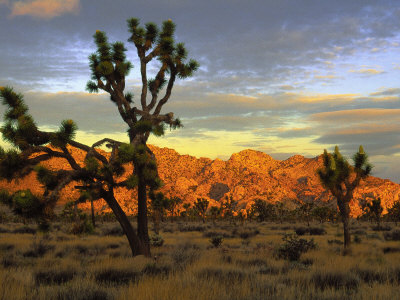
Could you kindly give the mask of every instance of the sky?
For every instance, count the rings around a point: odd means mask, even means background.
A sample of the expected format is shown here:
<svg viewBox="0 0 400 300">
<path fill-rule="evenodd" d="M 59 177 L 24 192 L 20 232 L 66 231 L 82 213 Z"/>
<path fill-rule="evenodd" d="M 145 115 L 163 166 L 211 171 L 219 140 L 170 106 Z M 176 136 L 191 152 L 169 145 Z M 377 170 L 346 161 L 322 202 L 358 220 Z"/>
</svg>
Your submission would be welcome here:
<svg viewBox="0 0 400 300">
<path fill-rule="evenodd" d="M 151 137 L 149 143 L 199 157 L 228 159 L 231 154 L 249 148 L 265 152 L 276 159 L 284 160 L 297 153 L 311 158 L 321 154 L 325 148 L 331 152 L 336 144 L 349 159 L 363 145 L 374 167 L 372 175 L 400 182 L 400 63 L 400 1 L 296 0 L 201 0 L 133 0 L 0 0 L 0 86 L 10 86 L 23 94 L 32 114 L 40 128 L 48 130 L 56 129 L 63 119 L 74 119 L 79 127 L 77 140 L 89 144 L 106 137 L 127 141 L 126 126 L 106 94 L 90 94 L 84 89 L 89 78 L 88 56 L 96 50 L 93 37 L 96 30 L 106 31 L 110 42 L 123 41 L 128 49 L 127 56 L 134 66 L 127 80 L 127 89 L 140 96 L 141 81 L 134 45 L 127 42 L 129 35 L 126 24 L 127 18 L 138 17 L 142 24 L 153 22 L 159 25 L 165 20 L 172 19 L 176 25 L 176 41 L 185 43 L 190 57 L 199 61 L 200 68 L 191 79 L 177 80 L 169 102 L 164 106 L 164 112 L 172 112 L 182 120 L 184 127 L 174 131 L 168 131 L 164 137 Z"/>
</svg>

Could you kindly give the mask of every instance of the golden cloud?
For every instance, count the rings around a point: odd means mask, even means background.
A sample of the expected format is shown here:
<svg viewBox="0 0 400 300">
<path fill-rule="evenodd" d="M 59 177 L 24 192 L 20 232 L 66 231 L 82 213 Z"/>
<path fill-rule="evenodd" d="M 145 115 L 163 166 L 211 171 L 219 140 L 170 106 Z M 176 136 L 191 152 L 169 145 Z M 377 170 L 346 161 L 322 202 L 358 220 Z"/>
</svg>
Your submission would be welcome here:
<svg viewBox="0 0 400 300">
<path fill-rule="evenodd" d="M 333 122 L 351 121 L 355 122 L 358 121 L 362 121 L 366 122 L 374 120 L 386 121 L 391 120 L 389 121 L 400 120 L 400 109 L 384 109 L 372 108 L 370 109 L 357 109 L 326 112 L 317 113 L 310 116 L 310 119 L 314 121 L 335 121 Z"/>
<path fill-rule="evenodd" d="M 384 73 L 384 71 L 383 70 L 379 70 L 370 68 L 362 68 L 364 69 L 354 70 L 349 70 L 349 72 L 353 73 L 357 73 L 367 75 L 376 75 Z"/>
<path fill-rule="evenodd" d="M 34 0 L 32 1 L 17 1 L 13 4 L 12 9 L 11 16 L 15 16 L 30 15 L 39 18 L 46 19 L 50 19 L 61 15 L 67 13 L 77 13 L 79 10 L 79 0 Z"/>
</svg>

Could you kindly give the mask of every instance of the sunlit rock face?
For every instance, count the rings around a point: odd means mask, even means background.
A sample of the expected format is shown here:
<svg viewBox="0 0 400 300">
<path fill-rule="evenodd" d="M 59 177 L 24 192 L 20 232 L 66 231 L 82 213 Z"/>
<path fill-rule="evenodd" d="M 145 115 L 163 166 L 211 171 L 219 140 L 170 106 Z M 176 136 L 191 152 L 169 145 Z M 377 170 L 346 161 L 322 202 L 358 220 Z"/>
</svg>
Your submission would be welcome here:
<svg viewBox="0 0 400 300">
<path fill-rule="evenodd" d="M 318 203 L 336 200 L 322 187 L 315 172 L 322 164 L 322 157 L 308 158 L 297 155 L 283 161 L 275 160 L 270 156 L 262 152 L 251 150 L 246 150 L 233 154 L 228 161 L 224 161 L 219 159 L 197 158 L 187 155 L 180 155 L 173 149 L 150 146 L 156 157 L 160 176 L 165 183 L 161 190 L 168 197 L 177 196 L 188 202 L 193 203 L 198 198 L 205 198 L 210 201 L 210 205 L 218 205 L 227 197 L 231 197 L 238 202 L 238 209 L 249 208 L 255 199 L 263 199 L 271 202 L 284 201 L 289 207 L 295 202 L 313 201 Z M 354 198 L 351 204 L 352 216 L 357 216 L 361 214 L 360 201 L 367 201 L 373 198 L 380 197 L 384 208 L 391 207 L 394 202 L 399 200 L 400 185 L 393 182 L 370 176 L 354 193 Z M 34 193 L 41 193 L 43 189 L 33 173 L 23 179 L 9 183 L 5 181 L 0 181 L 0 188 L 6 188 L 12 191 L 29 188 Z M 136 191 L 128 191 L 123 188 L 117 188 L 116 196 L 123 209 L 129 214 L 133 214 L 137 211 L 136 198 Z M 79 194 L 74 188 L 75 182 L 68 185 L 66 189 L 62 192 L 60 205 L 70 200 L 77 198 Z M 61 159 L 55 158 L 43 164 L 53 169 L 70 169 L 68 163 Z M 73 156 L 81 165 L 85 156 L 85 152 L 73 148 Z M 95 205 L 97 212 L 110 210 L 104 201 L 96 201 Z M 126 175 L 121 177 L 121 181 L 132 169 L 132 165 L 126 165 Z"/>
</svg>

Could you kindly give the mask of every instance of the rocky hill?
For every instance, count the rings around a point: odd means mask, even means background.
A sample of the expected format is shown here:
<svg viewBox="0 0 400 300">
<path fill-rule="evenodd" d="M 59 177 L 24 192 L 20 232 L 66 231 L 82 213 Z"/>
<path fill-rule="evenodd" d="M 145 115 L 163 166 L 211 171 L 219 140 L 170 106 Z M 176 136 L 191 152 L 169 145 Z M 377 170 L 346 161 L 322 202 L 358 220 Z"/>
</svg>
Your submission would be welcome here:
<svg viewBox="0 0 400 300">
<path fill-rule="evenodd" d="M 262 152 L 251 150 L 245 150 L 234 154 L 226 161 L 218 159 L 198 158 L 187 155 L 181 155 L 172 149 L 150 146 L 156 157 L 160 176 L 165 184 L 160 191 L 169 196 L 179 196 L 186 202 L 193 202 L 199 197 L 210 199 L 210 205 L 217 205 L 221 197 L 230 196 L 239 203 L 238 208 L 243 209 L 250 206 L 254 199 L 264 199 L 271 202 L 283 201 L 289 206 L 298 201 L 302 202 L 306 201 L 323 202 L 334 201 L 333 197 L 322 187 L 316 175 L 316 169 L 322 165 L 322 157 L 308 158 L 298 155 L 293 156 L 286 160 L 279 161 Z M 370 176 L 355 192 L 353 201 L 351 204 L 353 217 L 362 213 L 358 202 L 380 196 L 384 208 L 392 206 L 393 202 L 399 200 L 400 185 L 390 181 Z M 42 192 L 42 187 L 37 181 L 33 173 L 25 178 L 12 182 L 0 181 L 0 188 L 6 188 L 13 191 L 20 189 L 30 188 L 33 192 L 38 193 Z M 116 191 L 118 200 L 126 212 L 130 214 L 136 211 L 136 191 L 128 191 L 122 188 Z M 74 190 L 75 183 L 71 183 L 63 192 L 61 198 L 61 204 L 78 197 L 78 192 Z M 54 169 L 69 168 L 68 163 L 63 160 L 55 158 L 44 164 Z M 82 162 L 84 158 L 85 152 L 73 148 L 73 155 L 77 161 Z M 109 209 L 104 201 L 96 201 L 96 211 Z M 132 166 L 127 166 L 127 172 L 132 171 Z"/>
</svg>

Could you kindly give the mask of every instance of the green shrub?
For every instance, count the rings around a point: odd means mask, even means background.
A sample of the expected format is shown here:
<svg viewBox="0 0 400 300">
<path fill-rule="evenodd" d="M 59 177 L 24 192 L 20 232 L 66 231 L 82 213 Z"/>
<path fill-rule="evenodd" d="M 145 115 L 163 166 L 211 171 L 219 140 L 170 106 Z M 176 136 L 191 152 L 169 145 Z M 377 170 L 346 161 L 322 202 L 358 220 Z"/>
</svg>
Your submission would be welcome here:
<svg viewBox="0 0 400 300">
<path fill-rule="evenodd" d="M 155 234 L 150 236 L 150 245 L 154 247 L 160 247 L 164 244 L 164 240 L 161 235 Z"/>
<path fill-rule="evenodd" d="M 87 216 L 86 214 L 81 220 L 73 224 L 72 229 L 71 227 L 70 233 L 75 234 L 73 235 L 89 234 L 93 234 L 94 232 L 94 227 L 92 223 Z"/>
<path fill-rule="evenodd" d="M 299 238 L 297 235 L 291 234 L 285 234 L 283 238 L 284 243 L 279 246 L 275 253 L 277 257 L 292 261 L 299 261 L 301 254 L 316 248 L 316 244 L 315 244 L 313 239 L 309 240 Z"/>
</svg>

